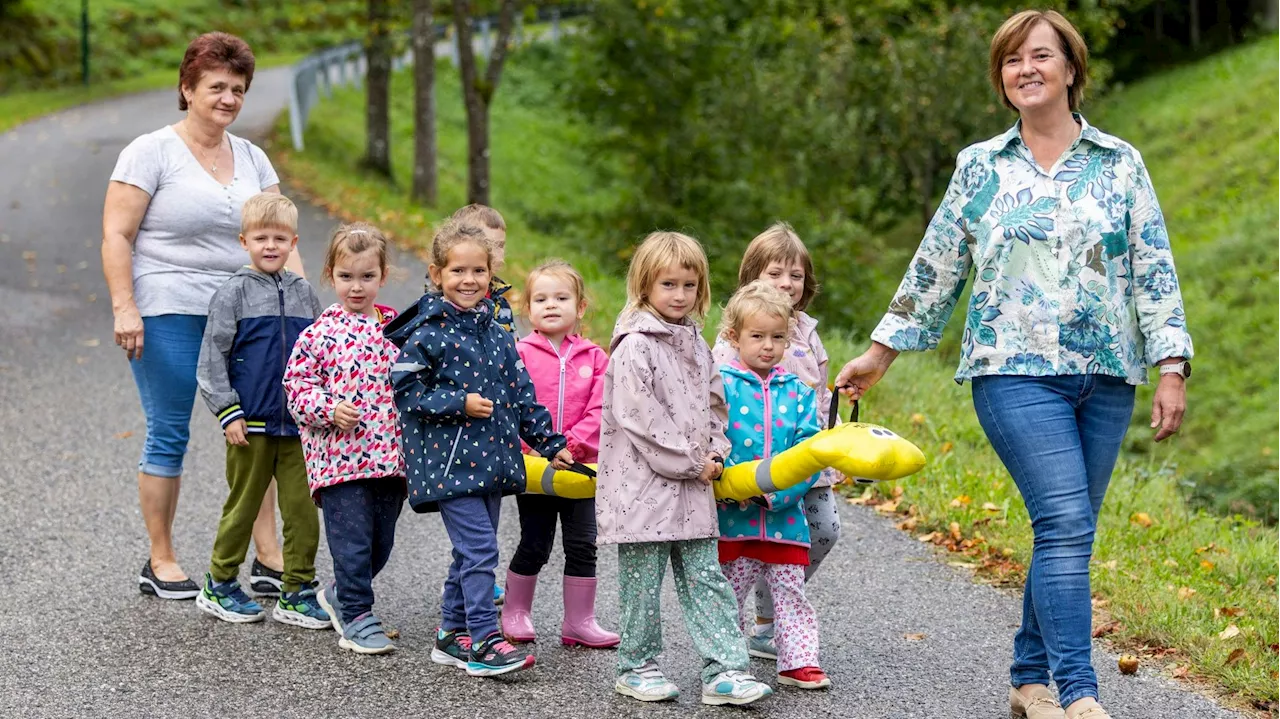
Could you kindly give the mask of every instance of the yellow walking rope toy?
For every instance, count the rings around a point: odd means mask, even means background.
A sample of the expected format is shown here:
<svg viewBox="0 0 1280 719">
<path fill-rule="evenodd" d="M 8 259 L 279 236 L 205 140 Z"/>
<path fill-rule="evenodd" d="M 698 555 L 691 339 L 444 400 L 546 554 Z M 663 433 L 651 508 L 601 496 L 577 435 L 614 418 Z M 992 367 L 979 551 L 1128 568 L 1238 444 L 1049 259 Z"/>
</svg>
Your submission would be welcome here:
<svg viewBox="0 0 1280 719">
<path fill-rule="evenodd" d="M 829 429 L 820 432 L 791 448 L 765 459 L 741 463 L 725 469 L 720 478 L 713 482 L 716 500 L 742 501 L 789 488 L 830 467 L 860 483 L 900 479 L 918 472 L 926 463 L 924 455 L 916 445 L 884 427 L 858 421 L 858 401 L 854 401 L 850 422 L 837 425 L 839 393 L 834 391 L 829 414 Z M 575 464 L 569 470 L 553 471 L 547 458 L 525 454 L 526 493 L 575 499 L 595 497 L 595 465 Z"/>
</svg>

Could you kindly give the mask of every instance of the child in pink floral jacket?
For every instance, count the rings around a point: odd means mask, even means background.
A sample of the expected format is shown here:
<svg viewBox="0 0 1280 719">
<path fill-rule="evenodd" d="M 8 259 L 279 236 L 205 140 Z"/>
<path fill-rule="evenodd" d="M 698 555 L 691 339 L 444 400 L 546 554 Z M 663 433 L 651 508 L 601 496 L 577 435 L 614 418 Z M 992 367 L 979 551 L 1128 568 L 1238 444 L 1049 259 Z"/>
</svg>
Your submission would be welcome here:
<svg viewBox="0 0 1280 719">
<path fill-rule="evenodd" d="M 317 595 L 341 636 L 338 646 L 363 654 L 385 653 L 394 650 L 373 610 L 372 580 L 387 562 L 394 542 L 395 526 L 406 495 L 405 467 L 390 372 L 399 350 L 383 333 L 383 327 L 396 315 L 393 309 L 373 303 L 387 276 L 387 241 L 378 229 L 362 222 L 338 227 L 330 243 L 321 279 L 332 282 L 341 302 L 328 307 L 297 339 L 284 378 L 288 407 L 300 427 L 311 494 L 324 513 L 327 540 L 334 563 L 335 581 Z"/>
</svg>

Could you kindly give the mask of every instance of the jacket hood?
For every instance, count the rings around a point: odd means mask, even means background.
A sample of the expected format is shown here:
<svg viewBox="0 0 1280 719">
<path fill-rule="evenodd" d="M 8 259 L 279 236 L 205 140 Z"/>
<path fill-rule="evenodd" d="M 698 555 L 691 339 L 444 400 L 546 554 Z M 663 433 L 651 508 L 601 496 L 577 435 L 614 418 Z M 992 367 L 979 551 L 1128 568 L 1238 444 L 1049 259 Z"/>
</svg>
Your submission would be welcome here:
<svg viewBox="0 0 1280 719">
<path fill-rule="evenodd" d="M 487 298 L 475 307 L 475 311 L 464 312 L 449 302 L 440 294 L 430 292 L 423 295 L 416 304 L 403 311 L 384 327 L 384 335 L 397 346 L 402 348 L 415 331 L 429 320 L 447 317 L 468 317 L 478 329 L 493 321 L 493 302 Z"/>
<path fill-rule="evenodd" d="M 651 335 L 658 339 L 670 342 L 677 331 L 687 328 L 695 334 L 699 333 L 697 325 L 687 321 L 679 325 L 671 324 L 664 321 L 651 312 L 643 310 L 631 310 L 622 312 L 615 325 L 610 346 L 610 352 L 616 349 L 618 345 L 626 335 L 636 333 Z"/>
</svg>

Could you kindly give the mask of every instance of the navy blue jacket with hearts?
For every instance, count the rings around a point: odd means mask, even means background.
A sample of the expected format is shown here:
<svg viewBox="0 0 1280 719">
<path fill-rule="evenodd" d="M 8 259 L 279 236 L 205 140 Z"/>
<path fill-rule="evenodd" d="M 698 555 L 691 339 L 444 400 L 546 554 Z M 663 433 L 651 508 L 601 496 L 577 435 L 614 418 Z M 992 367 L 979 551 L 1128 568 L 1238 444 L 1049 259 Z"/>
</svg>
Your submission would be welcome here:
<svg viewBox="0 0 1280 719">
<path fill-rule="evenodd" d="M 520 439 L 548 459 L 566 446 L 565 437 L 554 432 L 549 412 L 537 403 L 533 383 L 518 354 L 513 336 L 495 322 L 493 304 L 487 299 L 471 311 L 461 310 L 438 294 L 428 293 L 384 328 L 384 334 L 402 350 L 390 373 L 401 424 L 410 505 L 417 512 L 438 511 L 438 502 L 463 496 L 523 492 L 525 475 Z M 494 402 L 492 416 L 481 419 L 466 416 L 465 397 L 472 392 Z"/>
</svg>

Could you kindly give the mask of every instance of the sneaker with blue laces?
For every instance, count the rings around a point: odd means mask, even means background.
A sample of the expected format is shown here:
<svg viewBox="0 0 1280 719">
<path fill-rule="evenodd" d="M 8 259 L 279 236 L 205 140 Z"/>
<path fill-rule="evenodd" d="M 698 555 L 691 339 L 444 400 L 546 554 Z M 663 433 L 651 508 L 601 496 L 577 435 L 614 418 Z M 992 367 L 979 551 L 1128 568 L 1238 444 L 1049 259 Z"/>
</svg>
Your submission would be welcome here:
<svg viewBox="0 0 1280 719">
<path fill-rule="evenodd" d="M 276 621 L 309 629 L 325 629 L 331 626 L 330 616 L 318 602 L 316 591 L 308 586 L 297 592 L 283 592 L 277 602 L 271 617 Z"/>
<path fill-rule="evenodd" d="M 261 622 L 265 617 L 265 610 L 242 590 L 237 580 L 219 583 L 212 580 L 211 574 L 205 573 L 205 586 L 196 598 L 196 605 L 203 611 L 221 620 L 233 623 L 242 623 Z"/>
<path fill-rule="evenodd" d="M 518 649 L 507 641 L 499 631 L 495 631 L 478 643 L 472 645 L 470 658 L 466 667 L 467 674 L 471 676 L 490 677 L 527 669 L 535 665 L 535 655 Z"/>
<path fill-rule="evenodd" d="M 472 640 L 466 630 L 452 630 L 448 631 L 438 627 L 435 644 L 430 655 L 431 660 L 435 663 L 462 669 L 466 669 L 471 656 Z"/>
<path fill-rule="evenodd" d="M 673 700 L 679 697 L 680 692 L 678 687 L 667 679 L 655 662 L 650 661 L 638 668 L 619 675 L 615 683 L 615 692 L 646 702 L 652 702 Z"/>
<path fill-rule="evenodd" d="M 505 599 L 505 590 L 500 586 L 495 583 L 494 588 L 494 602 L 495 606 L 503 606 Z"/>
<path fill-rule="evenodd" d="M 755 657 L 773 661 L 777 661 L 777 651 L 774 634 L 770 633 L 765 634 L 752 634 L 748 640 L 748 651 L 749 655 Z"/>
<path fill-rule="evenodd" d="M 318 602 L 328 615 L 332 626 L 337 633 L 342 634 L 343 630 L 341 615 L 341 604 L 337 596 L 336 587 L 336 582 L 331 582 L 328 586 L 319 591 L 316 596 Z"/>
<path fill-rule="evenodd" d="M 371 611 L 354 618 L 350 624 L 346 625 L 339 643 L 339 647 L 361 654 L 379 654 L 388 653 L 395 650 L 395 646 L 387 636 L 379 619 Z"/>
<path fill-rule="evenodd" d="M 715 705 L 745 705 L 773 695 L 773 688 L 742 671 L 731 670 L 719 674 L 702 687 L 702 704 Z"/>
</svg>

